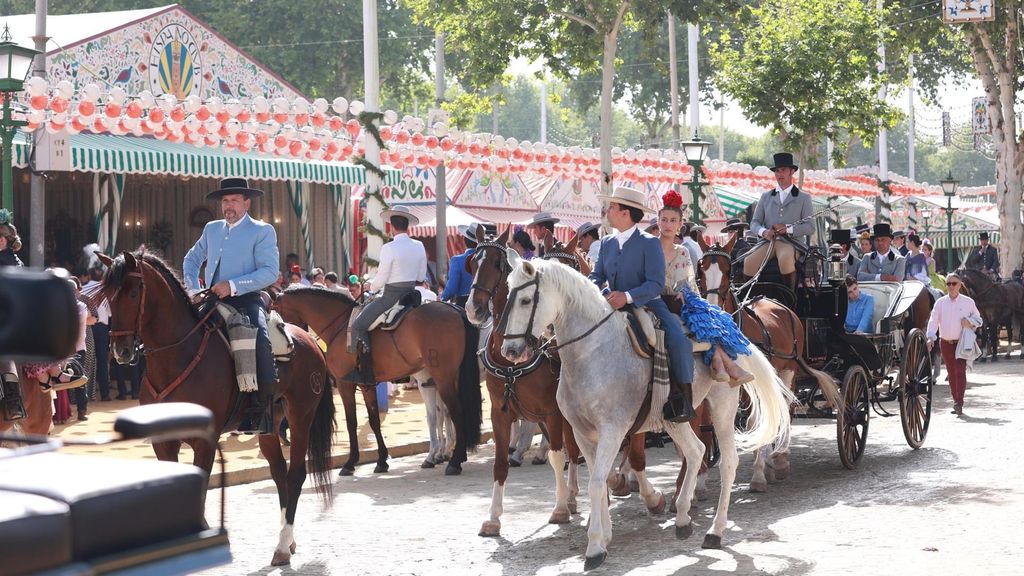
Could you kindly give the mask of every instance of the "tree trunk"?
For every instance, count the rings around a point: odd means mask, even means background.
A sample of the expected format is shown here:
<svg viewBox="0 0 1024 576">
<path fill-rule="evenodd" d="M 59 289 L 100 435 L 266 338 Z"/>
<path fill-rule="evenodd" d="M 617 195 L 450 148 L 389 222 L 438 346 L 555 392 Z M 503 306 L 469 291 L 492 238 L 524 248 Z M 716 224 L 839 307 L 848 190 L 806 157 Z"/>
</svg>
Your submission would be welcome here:
<svg viewBox="0 0 1024 576">
<path fill-rule="evenodd" d="M 617 35 L 624 15 L 630 3 L 629 0 L 624 0 L 621 5 L 615 20 L 610 24 L 604 35 L 604 48 L 602 64 L 601 119 L 600 142 L 600 158 L 602 174 L 602 194 L 611 195 L 613 191 L 612 170 L 612 147 L 611 143 L 612 131 L 612 97 L 615 66 L 615 58 L 617 46 Z"/>
</svg>

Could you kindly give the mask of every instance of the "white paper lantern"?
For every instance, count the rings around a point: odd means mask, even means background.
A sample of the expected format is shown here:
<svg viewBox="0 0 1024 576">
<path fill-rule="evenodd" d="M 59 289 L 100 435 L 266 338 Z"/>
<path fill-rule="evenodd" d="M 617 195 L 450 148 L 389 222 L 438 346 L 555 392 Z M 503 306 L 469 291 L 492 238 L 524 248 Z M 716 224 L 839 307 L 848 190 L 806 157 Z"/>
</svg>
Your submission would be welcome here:
<svg viewBox="0 0 1024 576">
<path fill-rule="evenodd" d="M 364 111 L 365 107 L 363 101 L 355 100 L 350 103 L 349 108 L 350 113 L 354 116 L 358 116 Z"/>
<path fill-rule="evenodd" d="M 276 121 L 271 120 L 262 126 L 261 131 L 265 134 L 272 136 L 277 134 L 281 127 Z"/>
<path fill-rule="evenodd" d="M 166 93 L 160 96 L 157 103 L 164 112 L 169 113 L 177 104 L 177 100 L 174 95 Z"/>
<path fill-rule="evenodd" d="M 148 90 L 143 90 L 138 94 L 138 98 L 139 102 L 143 108 L 152 108 L 155 104 L 155 98 L 152 92 Z"/>
<path fill-rule="evenodd" d="M 345 114 L 349 107 L 349 102 L 343 97 L 336 97 L 332 103 L 332 108 L 335 114 L 341 115 Z"/>
<path fill-rule="evenodd" d="M 241 128 L 241 123 L 234 119 L 230 119 L 224 125 L 225 128 L 229 135 L 233 137 L 238 134 Z"/>
<path fill-rule="evenodd" d="M 101 93 L 99 87 L 94 83 L 90 83 L 83 86 L 82 92 L 81 99 L 86 101 L 93 102 L 97 102 L 99 99 Z"/>
<path fill-rule="evenodd" d="M 33 110 L 28 111 L 27 116 L 26 115 L 28 121 L 37 124 L 42 124 L 46 119 L 46 112 L 43 110 Z"/>
<path fill-rule="evenodd" d="M 329 103 L 326 99 L 321 97 L 314 100 L 312 104 L 313 110 L 317 113 L 322 114 L 326 113 L 329 107 Z"/>
<path fill-rule="evenodd" d="M 67 100 L 71 99 L 74 93 L 74 86 L 70 81 L 66 80 L 61 80 L 56 86 L 57 91 L 61 97 Z M 41 80 L 43 79 L 35 76 L 32 78 L 38 78 Z"/>
<path fill-rule="evenodd" d="M 313 127 L 307 125 L 302 128 L 299 132 L 299 137 L 302 141 L 307 142 L 315 135 L 315 131 Z"/>
<path fill-rule="evenodd" d="M 196 95 L 189 95 L 185 100 L 185 108 L 186 112 L 191 113 L 195 113 L 199 108 L 202 104 L 200 97 Z"/>
<path fill-rule="evenodd" d="M 434 124 L 432 131 L 434 135 L 440 138 L 446 136 L 449 132 L 447 124 L 442 122 L 438 122 Z"/>
<path fill-rule="evenodd" d="M 220 97 L 214 96 L 207 101 L 206 105 L 211 114 L 215 114 L 221 111 L 224 105 L 223 101 Z"/>
<path fill-rule="evenodd" d="M 394 125 L 398 121 L 398 117 L 397 113 L 393 110 L 388 110 L 384 112 L 383 120 L 385 125 Z"/>
<path fill-rule="evenodd" d="M 29 78 L 25 86 L 26 92 L 31 96 L 36 96 L 45 95 L 49 89 L 45 78 L 34 76 Z"/>
<path fill-rule="evenodd" d="M 260 114 L 265 113 L 269 111 L 269 103 L 267 99 L 263 96 L 256 96 L 252 101 L 252 108 L 255 113 Z"/>
<path fill-rule="evenodd" d="M 299 97 L 294 100 L 294 112 L 297 114 L 308 114 L 310 109 L 310 104 L 304 97 Z"/>
<path fill-rule="evenodd" d="M 279 114 L 283 114 L 288 113 L 290 108 L 290 104 L 286 98 L 282 97 L 279 97 L 273 100 L 273 109 L 274 113 Z"/>
</svg>

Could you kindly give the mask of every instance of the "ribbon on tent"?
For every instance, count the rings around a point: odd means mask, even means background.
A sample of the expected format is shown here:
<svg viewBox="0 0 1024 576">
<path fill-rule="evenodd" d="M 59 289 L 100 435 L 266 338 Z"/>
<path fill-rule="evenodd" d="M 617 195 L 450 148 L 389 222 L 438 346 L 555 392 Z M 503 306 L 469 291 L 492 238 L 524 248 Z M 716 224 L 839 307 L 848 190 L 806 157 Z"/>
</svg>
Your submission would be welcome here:
<svg viewBox="0 0 1024 576">
<path fill-rule="evenodd" d="M 94 173 L 93 190 L 94 229 L 99 246 L 102 252 L 108 255 L 113 255 L 116 248 L 125 178 L 124 174 L 112 174 Z"/>
<path fill-rule="evenodd" d="M 309 192 L 308 188 L 304 188 L 302 182 L 298 181 L 292 182 L 286 182 L 289 196 L 291 200 L 294 211 L 299 220 L 305 247 L 307 267 L 311 270 L 315 263 L 312 240 L 310 231 L 308 210 L 309 202 Z"/>
<path fill-rule="evenodd" d="M 350 249 L 347 235 L 348 223 L 349 188 L 336 184 L 331 186 L 332 195 L 334 200 L 337 214 L 338 228 L 338 233 L 334 236 L 336 261 L 336 270 L 338 270 L 340 276 L 347 276 L 349 268 L 348 256 Z M 339 238 L 341 243 L 340 251 L 338 247 Z"/>
</svg>

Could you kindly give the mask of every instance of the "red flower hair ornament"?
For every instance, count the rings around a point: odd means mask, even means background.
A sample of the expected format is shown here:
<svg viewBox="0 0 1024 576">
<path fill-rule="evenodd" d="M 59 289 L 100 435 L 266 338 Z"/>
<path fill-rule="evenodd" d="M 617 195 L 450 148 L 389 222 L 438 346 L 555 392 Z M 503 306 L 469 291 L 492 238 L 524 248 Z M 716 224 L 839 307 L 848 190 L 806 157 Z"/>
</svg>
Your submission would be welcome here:
<svg viewBox="0 0 1024 576">
<path fill-rule="evenodd" d="M 669 191 L 662 196 L 663 204 L 664 208 L 678 208 L 676 209 L 682 208 L 683 200 L 680 194 L 674 191 Z"/>
</svg>

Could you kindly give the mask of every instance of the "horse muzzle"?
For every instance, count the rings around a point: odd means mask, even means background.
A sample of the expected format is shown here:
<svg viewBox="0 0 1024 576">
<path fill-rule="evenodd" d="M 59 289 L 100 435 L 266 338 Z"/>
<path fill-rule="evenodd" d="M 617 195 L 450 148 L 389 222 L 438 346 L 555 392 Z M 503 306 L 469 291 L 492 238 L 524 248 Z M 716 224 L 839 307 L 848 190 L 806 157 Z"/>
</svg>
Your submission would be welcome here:
<svg viewBox="0 0 1024 576">
<path fill-rule="evenodd" d="M 528 344 L 524 338 L 517 338 L 510 340 L 506 339 L 503 343 L 501 349 L 501 354 L 509 361 L 515 363 L 521 363 L 527 361 L 530 357 Z"/>
<path fill-rule="evenodd" d="M 140 347 L 138 342 L 134 339 L 124 339 L 112 340 L 110 346 L 111 355 L 118 364 L 125 365 L 134 365 L 138 363 L 139 357 L 139 351 Z"/>
</svg>

